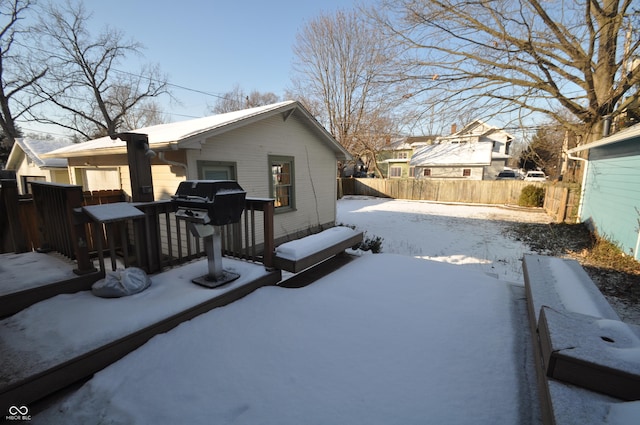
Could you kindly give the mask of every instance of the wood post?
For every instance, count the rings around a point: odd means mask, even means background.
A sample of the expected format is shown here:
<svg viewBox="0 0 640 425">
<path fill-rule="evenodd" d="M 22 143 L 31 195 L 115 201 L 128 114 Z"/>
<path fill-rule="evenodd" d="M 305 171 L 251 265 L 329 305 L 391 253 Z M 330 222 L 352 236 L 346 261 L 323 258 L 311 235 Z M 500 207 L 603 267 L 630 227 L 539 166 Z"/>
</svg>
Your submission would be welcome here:
<svg viewBox="0 0 640 425">
<path fill-rule="evenodd" d="M 5 230 L 1 227 L 8 227 L 8 234 L 12 247 L 13 252 L 19 253 L 28 251 L 25 237 L 26 233 L 20 221 L 18 209 L 19 208 L 18 195 L 17 180 L 8 180 L 2 179 L 0 185 L 0 209 L 5 208 L 7 223 L 0 222 L 0 231 Z"/>
<path fill-rule="evenodd" d="M 263 219 L 264 233 L 264 242 L 263 263 L 265 268 L 269 269 L 273 267 L 273 260 L 275 248 L 274 234 L 274 200 L 270 200 L 270 202 L 265 202 L 263 206 L 263 211 L 264 215 Z"/>
<path fill-rule="evenodd" d="M 150 159 L 156 154 L 149 148 L 148 136 L 146 134 L 130 133 L 120 133 L 112 137 L 116 137 L 126 142 L 127 146 L 127 157 L 131 182 L 132 198 L 132 202 L 154 202 L 153 184 Z"/>
<path fill-rule="evenodd" d="M 73 249 L 77 264 L 77 268 L 73 270 L 75 274 L 81 275 L 89 273 L 95 272 L 96 268 L 94 267 L 89 255 L 89 247 L 86 228 L 88 221 L 81 210 L 84 198 L 81 186 L 73 186 L 70 190 L 66 191 L 67 217 L 71 231 Z"/>
</svg>

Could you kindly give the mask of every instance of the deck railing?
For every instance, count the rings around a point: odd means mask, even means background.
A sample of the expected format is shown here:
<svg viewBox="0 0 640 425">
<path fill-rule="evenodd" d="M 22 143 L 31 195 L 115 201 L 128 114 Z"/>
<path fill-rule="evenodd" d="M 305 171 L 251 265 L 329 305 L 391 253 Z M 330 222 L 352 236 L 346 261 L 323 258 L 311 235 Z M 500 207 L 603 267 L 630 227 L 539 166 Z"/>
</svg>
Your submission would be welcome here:
<svg viewBox="0 0 640 425">
<path fill-rule="evenodd" d="M 154 272 L 206 255 L 204 246 L 199 238 L 192 235 L 186 222 L 175 217 L 176 205 L 169 200 L 144 203 L 135 203 L 135 207 L 145 214 L 144 220 L 132 220 L 140 223 L 132 223 L 133 232 L 142 246 L 143 258 L 138 262 L 149 272 Z M 239 223 L 231 224 L 221 227 L 223 255 L 255 262 L 261 262 L 268 268 L 272 267 L 274 246 L 273 231 L 273 221 L 274 201 L 269 199 L 246 198 L 245 207 Z"/>
<path fill-rule="evenodd" d="M 89 257 L 88 242 L 86 228 L 79 215 L 83 200 L 83 194 L 81 186 L 43 182 L 32 182 L 31 186 L 41 238 L 41 250 L 54 250 L 76 261 L 77 265 L 76 273 L 82 274 L 96 271 Z"/>
<path fill-rule="evenodd" d="M 169 200 L 129 204 L 144 213 L 142 217 L 96 222 L 82 210 L 83 206 L 118 202 L 123 199 L 114 191 L 113 196 L 100 195 L 100 201 L 93 193 L 89 198 L 80 186 L 39 182 L 32 182 L 32 191 L 41 244 L 34 248 L 54 250 L 78 262 L 78 272 L 95 270 L 92 258 L 98 257 L 101 271 L 105 271 L 105 257 L 110 257 L 112 270 L 121 265 L 127 267 L 134 264 L 150 273 L 156 273 L 167 267 L 172 267 L 206 255 L 202 241 L 191 234 L 185 221 L 175 218 L 176 205 Z M 240 222 L 222 227 L 222 247 L 224 255 L 250 261 L 263 263 L 266 268 L 273 268 L 274 236 L 273 220 L 274 214 L 274 199 L 247 198 Z M 14 226 L 10 229 L 15 235 L 25 234 L 24 226 Z M 7 200 L 7 211 L 18 209 L 16 202 Z M 17 193 L 10 184 L 3 185 L 4 193 Z"/>
</svg>

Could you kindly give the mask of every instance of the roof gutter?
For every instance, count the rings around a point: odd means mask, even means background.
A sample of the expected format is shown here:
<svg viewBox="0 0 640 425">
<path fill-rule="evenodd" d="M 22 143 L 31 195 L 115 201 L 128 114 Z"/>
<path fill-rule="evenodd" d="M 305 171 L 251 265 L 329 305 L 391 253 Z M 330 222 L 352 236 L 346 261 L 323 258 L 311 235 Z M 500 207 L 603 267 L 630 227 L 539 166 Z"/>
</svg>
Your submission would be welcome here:
<svg viewBox="0 0 640 425">
<path fill-rule="evenodd" d="M 100 156 L 118 154 L 126 154 L 127 150 L 126 145 L 124 146 L 120 146 L 97 149 L 90 152 L 86 151 L 87 150 L 56 153 L 53 154 L 49 153 L 40 155 L 43 158 L 72 158 L 88 156 L 88 155 L 95 156 Z M 155 143 L 150 145 L 150 148 L 154 151 L 161 151 L 176 150 L 177 146 L 176 142 L 162 142 L 160 143 Z"/>
</svg>

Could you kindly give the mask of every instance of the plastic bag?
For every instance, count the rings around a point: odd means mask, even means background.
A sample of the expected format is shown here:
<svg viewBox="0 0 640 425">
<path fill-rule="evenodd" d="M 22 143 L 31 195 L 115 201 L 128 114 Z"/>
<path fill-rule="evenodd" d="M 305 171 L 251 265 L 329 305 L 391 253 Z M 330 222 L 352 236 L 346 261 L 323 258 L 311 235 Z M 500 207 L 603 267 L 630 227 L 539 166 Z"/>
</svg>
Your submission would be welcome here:
<svg viewBox="0 0 640 425">
<path fill-rule="evenodd" d="M 113 272 L 108 272 L 104 278 L 96 282 L 92 285 L 92 293 L 97 296 L 105 298 L 116 298 L 135 294 L 144 290 L 150 286 L 151 281 L 144 270 L 134 267 L 130 267 L 125 269 L 119 269 Z"/>
</svg>

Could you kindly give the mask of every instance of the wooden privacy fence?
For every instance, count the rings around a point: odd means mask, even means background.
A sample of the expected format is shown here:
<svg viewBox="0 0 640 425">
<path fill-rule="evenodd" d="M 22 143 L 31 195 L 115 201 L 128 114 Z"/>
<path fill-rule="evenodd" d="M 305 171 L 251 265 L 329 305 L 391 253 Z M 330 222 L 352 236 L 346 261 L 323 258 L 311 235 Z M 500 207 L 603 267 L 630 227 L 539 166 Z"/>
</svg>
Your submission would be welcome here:
<svg viewBox="0 0 640 425">
<path fill-rule="evenodd" d="M 577 185 L 556 185 L 547 185 L 545 188 L 544 210 L 558 222 L 576 223 L 579 219 L 578 214 L 578 210 L 580 198 L 580 187 Z"/>
<path fill-rule="evenodd" d="M 399 199 L 480 204 L 513 205 L 518 204 L 522 189 L 527 186 L 533 185 L 545 188 L 545 198 L 544 209 L 559 222 L 575 220 L 577 213 L 577 207 L 579 200 L 579 189 L 575 186 L 516 180 L 487 181 L 471 180 L 391 179 L 363 178 L 344 178 L 338 180 L 338 198 L 347 195 L 356 195 L 393 198 Z"/>
<path fill-rule="evenodd" d="M 42 234 L 46 229 L 41 225 L 51 220 L 45 219 L 39 222 L 33 195 L 19 195 L 16 180 L 2 180 L 0 192 L 0 212 L 4 212 L 0 217 L 0 236 L 1 241 L 0 252 L 23 252 L 46 248 L 45 242 L 42 238 Z M 81 203 L 74 208 L 89 205 L 97 205 L 124 201 L 126 197 L 122 190 L 81 191 L 76 185 L 71 189 L 61 189 L 81 192 Z M 47 190 L 43 190 L 41 185 L 37 190 L 40 195 L 56 198 L 53 194 L 65 186 L 53 185 Z M 94 251 L 92 229 L 88 228 L 88 245 L 90 251 Z M 63 250 L 65 254 L 73 256 L 68 240 L 66 246 Z M 57 199 L 66 197 L 61 191 Z"/>
</svg>

